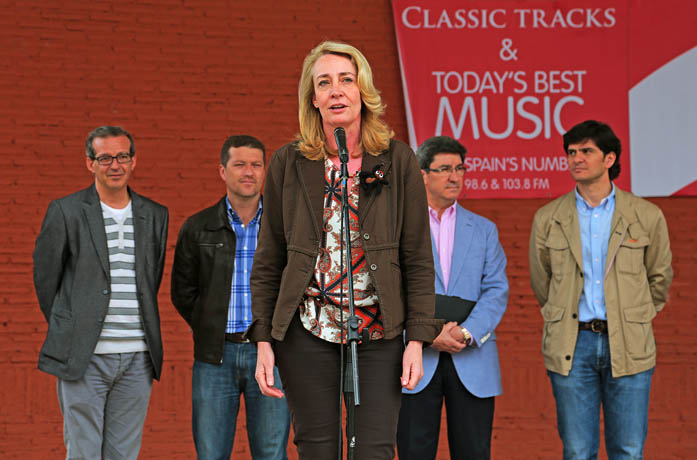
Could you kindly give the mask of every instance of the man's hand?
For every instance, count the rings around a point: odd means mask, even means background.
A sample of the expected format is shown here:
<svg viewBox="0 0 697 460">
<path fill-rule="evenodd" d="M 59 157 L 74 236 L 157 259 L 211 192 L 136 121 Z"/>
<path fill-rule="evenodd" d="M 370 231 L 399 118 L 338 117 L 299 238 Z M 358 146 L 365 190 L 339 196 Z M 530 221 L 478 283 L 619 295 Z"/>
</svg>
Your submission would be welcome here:
<svg viewBox="0 0 697 460">
<path fill-rule="evenodd" d="M 432 343 L 432 347 L 441 352 L 456 353 L 460 351 L 466 347 L 466 345 L 463 341 L 464 336 L 457 322 L 449 322 L 444 324 L 440 333 Z"/>
<path fill-rule="evenodd" d="M 401 386 L 409 390 L 413 390 L 423 375 L 422 351 L 423 343 L 422 341 L 409 341 L 403 354 L 403 370 L 401 378 Z"/>
<path fill-rule="evenodd" d="M 255 378 L 263 395 L 278 398 L 282 398 L 285 394 L 279 389 L 274 387 L 274 368 L 275 358 L 270 342 L 257 342 L 257 364 L 255 374 Z"/>
</svg>

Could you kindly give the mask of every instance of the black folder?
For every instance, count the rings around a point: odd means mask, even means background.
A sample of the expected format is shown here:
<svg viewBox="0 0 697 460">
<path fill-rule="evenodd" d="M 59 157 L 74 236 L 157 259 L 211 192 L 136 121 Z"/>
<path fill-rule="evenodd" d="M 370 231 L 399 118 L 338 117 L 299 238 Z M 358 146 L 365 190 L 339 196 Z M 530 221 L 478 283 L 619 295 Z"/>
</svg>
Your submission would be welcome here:
<svg viewBox="0 0 697 460">
<path fill-rule="evenodd" d="M 436 294 L 435 305 L 435 317 L 438 319 L 443 319 L 447 322 L 453 321 L 459 324 L 465 321 L 476 304 L 475 301 L 468 300 L 455 296 L 449 296 L 438 294 Z"/>
</svg>

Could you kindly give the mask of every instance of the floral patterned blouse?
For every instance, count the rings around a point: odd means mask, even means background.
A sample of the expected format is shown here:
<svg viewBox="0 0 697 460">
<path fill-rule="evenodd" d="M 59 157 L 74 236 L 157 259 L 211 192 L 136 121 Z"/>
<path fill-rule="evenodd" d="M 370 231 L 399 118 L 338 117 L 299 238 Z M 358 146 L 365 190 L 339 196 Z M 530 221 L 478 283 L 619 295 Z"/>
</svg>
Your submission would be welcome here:
<svg viewBox="0 0 697 460">
<path fill-rule="evenodd" d="M 324 340 L 335 343 L 346 343 L 346 323 L 349 315 L 348 284 L 345 265 L 341 268 L 342 251 L 341 236 L 341 187 L 340 170 L 331 159 L 327 158 L 325 162 L 325 182 L 323 228 L 320 249 L 313 277 L 304 294 L 303 302 L 299 307 L 301 321 L 304 327 L 314 335 Z M 356 174 L 349 182 L 349 212 L 353 285 L 354 289 L 354 303 L 356 314 L 359 320 L 359 334 L 367 327 L 371 341 L 384 338 L 384 330 L 375 286 L 367 267 L 358 222 L 359 178 Z M 343 307 L 343 325 L 340 319 L 340 314 Z M 342 338 L 342 327 L 344 331 Z"/>
</svg>

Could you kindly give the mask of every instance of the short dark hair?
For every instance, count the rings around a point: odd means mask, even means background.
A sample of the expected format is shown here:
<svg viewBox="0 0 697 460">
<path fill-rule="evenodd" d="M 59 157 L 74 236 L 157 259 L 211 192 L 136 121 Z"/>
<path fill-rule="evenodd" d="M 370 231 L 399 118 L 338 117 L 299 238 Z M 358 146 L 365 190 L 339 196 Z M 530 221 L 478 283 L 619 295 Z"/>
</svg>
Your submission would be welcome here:
<svg viewBox="0 0 697 460">
<path fill-rule="evenodd" d="M 441 153 L 449 153 L 458 154 L 463 162 L 467 151 L 465 147 L 458 141 L 448 136 L 434 136 L 423 142 L 416 152 L 416 157 L 419 163 L 421 169 L 428 169 L 432 163 L 435 155 Z"/>
<path fill-rule="evenodd" d="M 221 150 L 221 165 L 226 166 L 229 160 L 230 152 L 229 153 L 230 148 L 247 147 L 261 150 L 263 154 L 262 158 L 265 164 L 265 158 L 266 152 L 264 144 L 261 141 L 254 137 L 249 135 L 233 135 L 228 137 L 224 143 Z"/>
<path fill-rule="evenodd" d="M 100 138 L 124 136 L 128 137 L 130 144 L 129 153 L 132 158 L 136 153 L 133 138 L 129 132 L 118 126 L 100 126 L 90 132 L 86 140 L 86 155 L 91 159 L 95 159 L 96 153 L 92 145 L 94 138 Z"/>
<path fill-rule="evenodd" d="M 590 140 L 606 155 L 612 152 L 615 152 L 615 162 L 609 169 L 609 178 L 611 181 L 618 177 L 620 172 L 620 165 L 621 143 L 619 139 L 607 124 L 593 120 L 587 120 L 574 126 L 563 135 L 564 152 L 568 154 L 568 146 L 572 144 L 578 144 Z"/>
</svg>

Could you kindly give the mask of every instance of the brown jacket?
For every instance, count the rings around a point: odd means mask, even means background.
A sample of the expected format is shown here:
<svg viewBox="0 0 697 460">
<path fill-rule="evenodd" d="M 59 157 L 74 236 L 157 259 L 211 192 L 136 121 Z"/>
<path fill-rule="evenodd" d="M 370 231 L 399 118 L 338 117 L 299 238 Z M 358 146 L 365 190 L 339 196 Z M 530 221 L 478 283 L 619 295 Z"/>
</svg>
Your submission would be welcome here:
<svg viewBox="0 0 697 460">
<path fill-rule="evenodd" d="M 671 255 L 667 225 L 660 209 L 652 203 L 616 188 L 616 202 L 611 228 L 604 286 L 612 371 L 614 377 L 636 374 L 655 366 L 656 350 L 651 321 L 664 306 L 672 278 Z M 575 195 L 573 191 L 539 209 L 534 218 L 530 240 L 530 272 L 532 288 L 541 306 L 544 323 L 542 350 L 546 369 L 567 376 L 571 368 L 578 331 L 578 307 L 583 288 L 582 249 Z"/>
<path fill-rule="evenodd" d="M 359 223 L 364 245 L 367 266 L 376 284 L 386 339 L 396 338 L 406 329 L 406 340 L 432 341 L 440 331 L 442 321 L 434 319 L 434 273 L 425 190 L 415 156 L 407 144 L 392 140 L 388 151 L 376 156 L 364 155 L 362 165 L 362 171 L 371 171 L 379 163 L 389 184 L 376 194 L 375 190 L 368 194 L 361 188 L 359 198 Z M 253 322 L 246 334 L 253 341 L 282 340 L 314 272 L 320 245 L 324 207 L 324 160 L 307 160 L 296 148 L 295 144 L 288 144 L 277 151 L 270 160 L 264 192 L 265 200 L 260 234 L 251 276 Z"/>
</svg>

